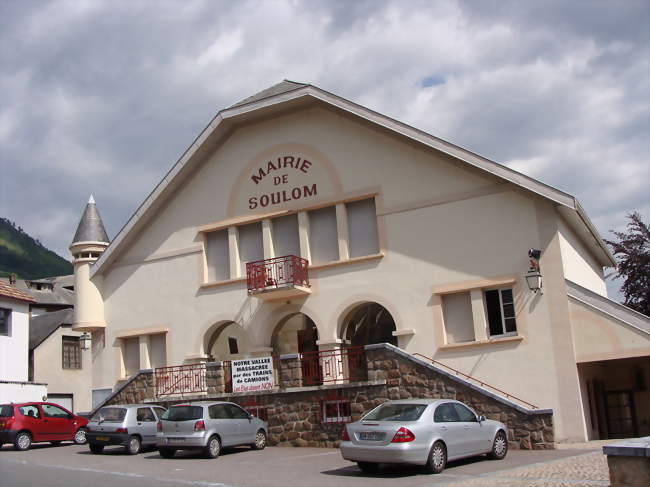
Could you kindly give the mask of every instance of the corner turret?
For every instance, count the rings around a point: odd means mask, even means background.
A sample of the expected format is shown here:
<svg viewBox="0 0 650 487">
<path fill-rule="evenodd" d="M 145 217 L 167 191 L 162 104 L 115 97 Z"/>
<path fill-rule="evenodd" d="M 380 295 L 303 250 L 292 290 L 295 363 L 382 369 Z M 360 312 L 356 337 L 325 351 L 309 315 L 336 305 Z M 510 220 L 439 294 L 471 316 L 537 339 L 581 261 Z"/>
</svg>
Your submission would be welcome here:
<svg viewBox="0 0 650 487">
<path fill-rule="evenodd" d="M 109 240 L 94 199 L 91 195 L 79 223 L 72 243 L 69 248 L 73 256 L 75 283 L 75 308 L 73 329 L 79 331 L 88 331 L 104 329 L 106 325 L 104 314 L 103 300 L 100 291 L 98 277 L 90 281 L 90 266 L 94 264 L 109 245 Z"/>
</svg>

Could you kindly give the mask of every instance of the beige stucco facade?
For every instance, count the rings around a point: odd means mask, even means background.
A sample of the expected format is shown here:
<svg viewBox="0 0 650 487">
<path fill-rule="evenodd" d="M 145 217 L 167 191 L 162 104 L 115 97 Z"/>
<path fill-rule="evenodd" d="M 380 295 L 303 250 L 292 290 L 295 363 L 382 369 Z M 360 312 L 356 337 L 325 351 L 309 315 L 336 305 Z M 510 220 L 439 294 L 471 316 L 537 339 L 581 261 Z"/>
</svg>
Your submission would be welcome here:
<svg viewBox="0 0 650 487">
<path fill-rule="evenodd" d="M 234 335 L 247 355 L 270 355 L 278 335 L 277 325 L 293 314 L 302 312 L 316 325 L 320 350 L 345 346 L 347 319 L 361 303 L 377 303 L 391 314 L 398 347 L 433 358 L 543 408 L 553 408 L 558 440 L 582 440 L 588 435 L 577 364 L 579 356 L 600 352 L 593 346 L 600 336 L 589 331 L 589 320 L 572 326 L 577 311 L 567 295 L 567 278 L 599 294 L 605 293 L 602 267 L 608 259 L 571 228 L 577 224 L 561 214 L 557 202 L 502 177 L 353 114 L 320 102 L 287 107 L 258 119 L 247 113 L 218 135 L 202 134 L 166 179 L 154 192 L 91 271 L 92 283 L 101 293 L 104 317 L 103 347 L 93 355 L 93 389 L 111 388 L 136 368 L 151 367 L 150 354 L 165 358 L 166 366 L 218 358 L 229 347 L 226 340 L 213 334 L 232 321 L 238 326 Z M 292 248 L 309 262 L 310 294 L 273 301 L 247 295 L 245 257 L 274 258 Z M 485 291 L 511 289 L 517 330 L 499 335 L 491 333 Z M 542 250 L 543 293 L 531 293 L 525 281 L 530 247 Z M 621 337 L 621 349 L 648 350 L 648 334 Z M 252 224 L 259 224 L 259 243 L 251 240 Z M 374 208 L 371 220 L 366 217 L 368 207 Z M 158 337 L 153 353 L 150 337 Z M 293 164 L 280 167 L 288 156 Z M 296 351 L 293 344 L 280 351 Z M 277 220 L 295 214 L 295 220 Z M 501 293 L 502 311 L 507 296 Z"/>
<path fill-rule="evenodd" d="M 72 406 L 75 412 L 91 411 L 92 407 L 91 393 L 92 375 L 92 359 L 90 350 L 81 350 L 81 369 L 63 369 L 62 364 L 62 341 L 64 336 L 79 337 L 82 333 L 72 330 L 70 326 L 63 325 L 59 327 L 34 349 L 33 356 L 34 381 L 48 383 L 48 394 L 55 403 L 56 397 L 61 395 L 72 396 Z"/>
</svg>

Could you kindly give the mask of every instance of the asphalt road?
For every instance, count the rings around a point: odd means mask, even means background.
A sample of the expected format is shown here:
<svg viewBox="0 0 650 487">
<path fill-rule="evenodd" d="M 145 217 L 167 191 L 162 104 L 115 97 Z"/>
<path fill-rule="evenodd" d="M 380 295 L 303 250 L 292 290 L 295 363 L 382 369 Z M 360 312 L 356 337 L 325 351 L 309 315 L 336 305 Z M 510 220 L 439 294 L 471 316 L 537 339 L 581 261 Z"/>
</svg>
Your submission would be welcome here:
<svg viewBox="0 0 650 487">
<path fill-rule="evenodd" d="M 92 455 L 86 446 L 64 445 L 57 447 L 36 444 L 30 451 L 18 452 L 5 444 L 0 453 L 0 487 L 120 487 L 124 486 L 153 487 L 180 486 L 213 487 L 278 487 L 381 486 L 420 487 L 446 484 L 474 478 L 492 475 L 497 472 L 536 463 L 584 454 L 585 450 L 511 451 L 503 461 L 495 461 L 479 458 L 452 462 L 442 474 L 428 475 L 417 468 L 398 466 L 384 466 L 378 474 L 364 474 L 353 464 L 342 459 L 338 450 L 332 449 L 271 447 L 261 451 L 239 448 L 223 452 L 219 459 L 209 460 L 188 452 L 180 452 L 175 459 L 162 459 L 156 451 L 147 451 L 136 456 L 125 455 L 119 447 L 107 448 L 103 455 Z"/>
</svg>

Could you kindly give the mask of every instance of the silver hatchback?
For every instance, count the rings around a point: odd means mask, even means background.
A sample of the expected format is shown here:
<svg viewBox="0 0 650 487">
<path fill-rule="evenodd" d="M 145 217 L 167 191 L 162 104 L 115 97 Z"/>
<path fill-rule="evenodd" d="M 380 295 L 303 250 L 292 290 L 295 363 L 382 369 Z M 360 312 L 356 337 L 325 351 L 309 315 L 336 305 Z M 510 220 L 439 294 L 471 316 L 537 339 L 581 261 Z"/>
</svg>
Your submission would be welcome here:
<svg viewBox="0 0 650 487">
<path fill-rule="evenodd" d="M 166 411 L 158 424 L 157 443 L 160 455 L 165 458 L 170 458 L 174 456 L 177 450 L 202 450 L 206 458 L 215 458 L 219 456 L 222 447 L 249 445 L 254 449 L 261 450 L 266 446 L 268 428 L 267 423 L 251 415 L 239 406 L 233 403 L 225 402 L 199 402 L 172 406 Z"/>
<path fill-rule="evenodd" d="M 103 407 L 93 414 L 87 426 L 88 430 L 86 435 L 88 444 L 91 452 L 97 454 L 102 453 L 105 446 L 116 445 L 125 446 L 126 452 L 133 455 L 139 453 L 143 446 L 156 446 L 157 423 L 166 409 L 156 405 L 134 404 L 125 405 L 113 405 Z"/>
<path fill-rule="evenodd" d="M 506 425 L 497 421 L 488 420 L 478 415 L 466 405 L 458 401 L 442 399 L 410 399 L 386 402 L 371 411 L 360 420 L 344 427 L 340 450 L 344 459 L 356 462 L 361 470 L 368 472 L 376 471 L 380 463 L 401 463 L 425 466 L 432 473 L 439 473 L 444 469 L 448 460 L 454 460 L 477 455 L 486 454 L 495 459 L 505 458 L 508 448 Z"/>
</svg>

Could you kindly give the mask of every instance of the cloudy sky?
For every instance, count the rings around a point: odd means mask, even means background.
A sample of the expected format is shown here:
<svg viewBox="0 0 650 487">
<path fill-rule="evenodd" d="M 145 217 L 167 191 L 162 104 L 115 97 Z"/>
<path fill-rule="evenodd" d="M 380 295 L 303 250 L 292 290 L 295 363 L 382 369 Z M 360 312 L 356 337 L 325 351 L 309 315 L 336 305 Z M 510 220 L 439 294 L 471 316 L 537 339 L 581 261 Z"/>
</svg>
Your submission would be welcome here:
<svg viewBox="0 0 650 487">
<path fill-rule="evenodd" d="M 218 110 L 286 78 L 313 84 L 509 166 L 578 197 L 603 235 L 625 226 L 624 216 L 635 209 L 650 220 L 650 4 L 649 0 L 585 1 L 430 0 L 288 1 L 166 1 L 64 1 L 0 0 L 0 213 L 68 259 L 67 247 L 89 194 L 93 192 L 111 238 Z"/>
</svg>

